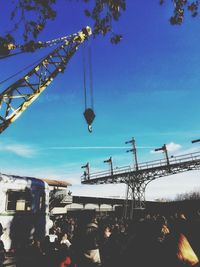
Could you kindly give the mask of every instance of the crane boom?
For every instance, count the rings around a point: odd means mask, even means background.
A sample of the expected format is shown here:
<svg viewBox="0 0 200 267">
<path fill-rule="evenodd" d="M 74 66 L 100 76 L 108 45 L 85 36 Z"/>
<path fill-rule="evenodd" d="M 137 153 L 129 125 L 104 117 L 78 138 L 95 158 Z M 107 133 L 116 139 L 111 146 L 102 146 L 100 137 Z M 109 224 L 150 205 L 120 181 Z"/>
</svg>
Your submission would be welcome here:
<svg viewBox="0 0 200 267">
<path fill-rule="evenodd" d="M 29 72 L 6 89 L 0 94 L 0 134 L 25 111 L 30 104 L 40 95 L 59 73 L 62 73 L 66 67 L 67 64 L 78 48 L 81 43 L 83 43 L 92 32 L 90 27 L 87 26 L 77 33 L 70 36 L 70 38 L 65 38 L 60 46 L 55 49 L 50 53 L 38 64 Z"/>
<path fill-rule="evenodd" d="M 5 40 L 0 40 L 0 59 L 3 59 L 9 57 L 12 50 L 13 51 L 18 50 L 18 51 L 10 56 L 20 54 L 26 52 L 33 52 L 38 49 L 44 48 L 60 44 L 61 43 L 71 40 L 72 38 L 76 36 L 76 33 L 70 35 L 61 37 L 46 41 L 36 41 L 32 40 L 22 45 L 17 45 L 13 43 L 8 40 L 4 39 Z"/>
</svg>

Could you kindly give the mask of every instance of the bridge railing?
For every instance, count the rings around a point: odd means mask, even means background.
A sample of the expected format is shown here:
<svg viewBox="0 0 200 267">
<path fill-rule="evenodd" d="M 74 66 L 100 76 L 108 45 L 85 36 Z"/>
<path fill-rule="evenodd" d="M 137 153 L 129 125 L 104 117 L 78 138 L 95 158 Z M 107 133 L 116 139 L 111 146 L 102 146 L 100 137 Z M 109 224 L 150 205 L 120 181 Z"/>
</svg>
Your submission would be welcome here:
<svg viewBox="0 0 200 267">
<path fill-rule="evenodd" d="M 200 158 L 200 152 L 192 152 L 194 153 L 190 153 L 182 155 L 175 156 L 171 156 L 170 160 L 170 164 L 171 162 L 174 163 L 172 162 L 179 163 L 193 161 L 199 160 Z"/>
<path fill-rule="evenodd" d="M 169 161 L 170 165 L 177 164 L 185 163 L 190 162 L 195 162 L 196 160 L 200 160 L 200 152 L 193 152 L 195 153 L 191 153 L 175 156 L 171 156 L 169 159 Z M 139 170 L 144 169 L 157 168 L 155 167 L 167 166 L 167 162 L 166 159 L 160 159 L 162 160 L 157 160 L 145 162 L 139 164 L 138 167 Z"/>
<path fill-rule="evenodd" d="M 111 170 L 100 171 L 98 172 L 92 173 L 88 176 L 87 174 L 86 176 L 84 175 L 81 176 L 81 181 L 86 181 L 86 180 L 102 178 L 109 176 L 116 175 L 122 173 L 129 173 L 131 169 L 131 167 L 129 166 L 124 166 L 122 167 L 118 167 L 114 168 L 112 173 L 111 175 Z"/>
<path fill-rule="evenodd" d="M 98 172 L 92 173 L 89 175 L 81 176 L 81 181 L 86 181 L 92 179 L 96 179 L 100 178 L 111 177 L 117 175 L 129 173 L 134 170 L 136 169 L 129 167 L 131 166 L 125 166 L 121 167 L 117 167 L 113 169 L 111 174 L 111 170 L 100 171 Z M 193 152 L 195 153 L 191 153 L 175 156 L 171 156 L 169 159 L 169 166 L 172 165 L 195 162 L 199 160 L 200 162 L 200 152 Z M 168 166 L 167 163 L 166 159 L 159 159 L 161 160 L 156 160 L 145 162 L 138 164 L 138 170 L 145 170 L 167 166 Z"/>
<path fill-rule="evenodd" d="M 156 160 L 145 162 L 138 164 L 138 169 L 140 170 L 144 169 L 148 169 L 162 166 L 166 166 L 166 160 L 162 159 L 158 160 Z"/>
</svg>

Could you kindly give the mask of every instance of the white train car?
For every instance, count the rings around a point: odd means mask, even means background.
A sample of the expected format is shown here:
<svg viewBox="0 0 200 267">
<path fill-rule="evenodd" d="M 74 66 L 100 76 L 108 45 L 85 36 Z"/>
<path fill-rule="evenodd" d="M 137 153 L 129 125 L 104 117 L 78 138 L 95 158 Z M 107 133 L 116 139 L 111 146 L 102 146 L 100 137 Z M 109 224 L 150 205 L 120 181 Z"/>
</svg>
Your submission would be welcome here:
<svg viewBox="0 0 200 267">
<path fill-rule="evenodd" d="M 3 233 L 1 239 L 4 243 L 5 249 L 7 250 L 14 249 L 25 246 L 34 238 L 39 239 L 43 238 L 45 235 L 49 233 L 49 230 L 52 226 L 52 222 L 49 218 L 49 185 L 44 181 L 39 179 L 28 177 L 20 177 L 20 176 L 1 174 L 0 172 L 0 222 L 3 228 Z"/>
</svg>

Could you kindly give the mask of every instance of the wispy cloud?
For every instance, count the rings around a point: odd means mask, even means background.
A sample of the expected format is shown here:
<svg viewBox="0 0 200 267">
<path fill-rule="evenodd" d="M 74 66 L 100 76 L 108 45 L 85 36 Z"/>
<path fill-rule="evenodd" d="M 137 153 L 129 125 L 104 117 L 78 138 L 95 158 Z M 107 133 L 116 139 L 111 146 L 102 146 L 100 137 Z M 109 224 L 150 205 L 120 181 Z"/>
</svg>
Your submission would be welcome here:
<svg viewBox="0 0 200 267">
<path fill-rule="evenodd" d="M 7 144 L 0 143 L 0 151 L 8 152 L 13 153 L 17 155 L 22 157 L 29 158 L 34 157 L 32 156 L 36 155 L 36 150 L 32 147 L 28 145 L 22 144 L 17 144 L 13 143 Z"/>
<path fill-rule="evenodd" d="M 170 152 L 174 152 L 179 150 L 183 147 L 179 144 L 177 144 L 173 142 L 170 143 L 166 145 L 168 151 Z"/>
</svg>

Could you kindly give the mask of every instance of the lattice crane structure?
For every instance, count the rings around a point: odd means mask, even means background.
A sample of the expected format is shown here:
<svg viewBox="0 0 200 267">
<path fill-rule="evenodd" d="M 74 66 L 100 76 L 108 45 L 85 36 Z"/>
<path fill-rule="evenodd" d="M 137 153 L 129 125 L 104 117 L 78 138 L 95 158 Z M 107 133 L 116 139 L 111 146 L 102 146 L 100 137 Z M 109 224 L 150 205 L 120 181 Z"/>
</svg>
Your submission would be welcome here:
<svg viewBox="0 0 200 267">
<path fill-rule="evenodd" d="M 133 217 L 133 211 L 136 209 L 145 209 L 145 191 L 147 186 L 150 182 L 154 180 L 162 177 L 171 175 L 192 170 L 200 170 L 200 152 L 195 153 L 187 154 L 183 155 L 170 157 L 170 158 L 146 162 L 138 164 L 136 168 L 131 168 L 130 166 L 126 166 L 117 168 L 113 168 L 112 172 L 110 171 L 105 171 L 93 173 L 89 173 L 85 172 L 81 179 L 81 183 L 84 184 L 96 185 L 99 184 L 118 184 L 123 183 L 127 185 L 127 197 L 126 201 L 131 200 L 131 205 L 129 215 L 129 217 L 126 210 L 124 216 L 131 218 Z M 163 146 L 162 149 L 166 148 L 166 146 Z"/>
<path fill-rule="evenodd" d="M 28 73 L 11 85 L 0 94 L 0 134 L 24 112 L 31 103 L 36 100 L 39 95 L 51 84 L 53 80 L 59 73 L 63 73 L 69 61 L 76 51 L 81 43 L 83 43 L 92 33 L 91 28 L 87 26 L 80 31 L 72 35 L 67 36 L 50 41 L 46 42 L 32 43 L 22 46 L 15 47 L 11 47 L 10 50 L 14 49 L 19 48 L 24 52 L 32 52 L 39 48 L 60 44 L 60 45 L 45 57 L 30 71 Z"/>
</svg>

